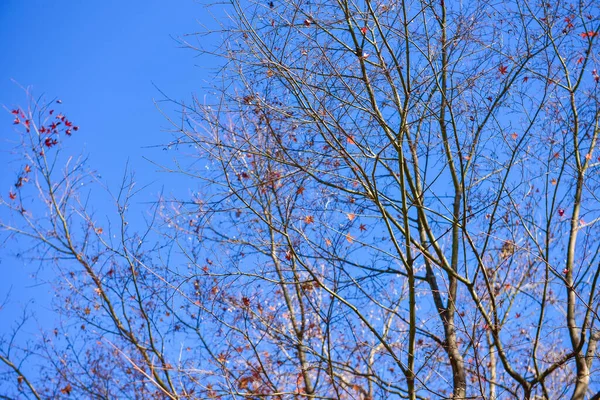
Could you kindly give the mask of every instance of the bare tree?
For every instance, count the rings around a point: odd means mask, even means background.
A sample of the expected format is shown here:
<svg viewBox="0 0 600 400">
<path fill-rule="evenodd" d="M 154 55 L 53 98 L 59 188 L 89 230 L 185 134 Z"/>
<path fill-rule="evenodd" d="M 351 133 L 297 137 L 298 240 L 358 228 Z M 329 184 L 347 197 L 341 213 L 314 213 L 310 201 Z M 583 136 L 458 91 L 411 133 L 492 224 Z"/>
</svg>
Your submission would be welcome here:
<svg viewBox="0 0 600 400">
<path fill-rule="evenodd" d="M 136 191 L 133 180 L 124 179 L 121 192 L 114 196 L 116 215 L 100 227 L 77 183 L 92 183 L 83 163 L 68 162 L 64 173 L 57 170 L 64 160 L 46 134 L 48 109 L 14 110 L 25 133 L 29 172 L 22 172 L 5 205 L 13 209 L 15 220 L 1 223 L 10 232 L 33 239 L 43 260 L 55 261 L 64 281 L 57 289 L 65 325 L 35 353 L 49 368 L 45 380 L 24 378 L 4 346 L 2 357 L 18 390 L 43 397 L 59 391 L 102 398 L 313 398 L 334 399 L 419 398 L 599 398 L 596 382 L 600 260 L 598 223 L 600 103 L 598 66 L 599 6 L 594 2 L 441 2 L 310 1 L 260 2 L 232 0 L 229 20 L 223 23 L 223 47 L 196 49 L 223 57 L 222 86 L 214 87 L 214 102 L 181 103 L 181 118 L 173 118 L 173 142 L 181 157 L 165 170 L 190 177 L 191 198 L 163 198 L 150 212 L 146 230 L 136 234 L 129 226 L 127 207 Z M 46 212 L 42 215 L 22 209 L 26 186 L 35 186 Z M 73 336 L 73 321 L 85 321 Z"/>
</svg>

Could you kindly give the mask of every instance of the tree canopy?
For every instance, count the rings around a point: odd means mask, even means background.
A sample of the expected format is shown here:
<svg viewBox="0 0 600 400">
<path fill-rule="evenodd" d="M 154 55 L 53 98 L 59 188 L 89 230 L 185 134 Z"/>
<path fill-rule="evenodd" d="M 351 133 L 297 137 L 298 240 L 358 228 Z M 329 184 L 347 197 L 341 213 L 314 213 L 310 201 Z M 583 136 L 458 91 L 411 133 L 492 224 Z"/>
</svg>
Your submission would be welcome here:
<svg viewBox="0 0 600 400">
<path fill-rule="evenodd" d="M 148 209 L 146 226 L 131 226 L 128 206 L 138 191 L 132 178 L 125 178 L 113 200 L 115 213 L 103 224 L 87 201 L 99 189 L 85 160 L 71 158 L 61 152 L 61 142 L 77 131 L 77 125 L 39 100 L 12 112 L 23 139 L 23 168 L 15 173 L 15 186 L 1 198 L 11 217 L 0 220 L 5 231 L 29 244 L 31 256 L 56 267 L 56 303 L 63 323 L 29 348 L 12 349 L 9 337 L 0 342 L 0 359 L 7 396 L 100 398 L 453 399 L 599 399 L 598 373 L 600 242 L 599 62 L 600 4 L 594 1 L 395 1 L 297 0 L 271 1 L 231 0 L 221 30 L 193 34 L 181 42 L 204 55 L 219 55 L 223 65 L 206 97 L 169 101 L 178 111 L 166 114 L 173 130 L 169 146 L 178 151 L 176 162 L 161 169 L 188 177 L 190 196 L 162 196 Z M 35 364 L 31 376 L 20 370 L 23 358 Z M 35 209 L 24 209 L 24 199 L 38 198 Z"/>
</svg>

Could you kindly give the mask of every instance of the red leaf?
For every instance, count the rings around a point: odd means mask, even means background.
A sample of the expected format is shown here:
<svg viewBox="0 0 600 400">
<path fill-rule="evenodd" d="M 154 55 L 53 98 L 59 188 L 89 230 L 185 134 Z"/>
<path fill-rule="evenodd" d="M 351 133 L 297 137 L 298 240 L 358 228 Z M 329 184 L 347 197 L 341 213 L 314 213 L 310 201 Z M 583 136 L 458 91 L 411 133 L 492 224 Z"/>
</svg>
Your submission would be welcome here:
<svg viewBox="0 0 600 400">
<path fill-rule="evenodd" d="M 359 228 L 360 231 L 366 231 L 367 229 L 365 225 L 366 224 L 361 224 Z"/>
<path fill-rule="evenodd" d="M 10 193 L 9 191 L 9 197 L 11 200 L 15 200 L 16 198 L 16 194 L 11 191 Z"/>
<path fill-rule="evenodd" d="M 567 29 L 571 29 L 574 28 L 574 24 L 572 23 L 572 19 L 569 17 L 565 17 L 565 19 L 564 20 L 567 25 Z"/>
<path fill-rule="evenodd" d="M 591 38 L 596 36 L 597 34 L 597 32 L 593 31 L 587 31 L 589 32 L 584 32 L 579 35 L 583 38 Z"/>
<path fill-rule="evenodd" d="M 562 208 L 560 208 L 557 210 L 560 217 L 563 217 L 565 213 L 565 210 Z"/>
<path fill-rule="evenodd" d="M 10 112 L 15 115 L 19 115 L 19 112 L 21 112 L 17 109 L 15 109 Z"/>
<path fill-rule="evenodd" d="M 363 35 L 367 35 L 366 34 L 368 30 L 369 29 L 365 26 L 366 27 L 362 27 L 360 30 Z"/>
<path fill-rule="evenodd" d="M 305 19 L 304 21 L 304 25 L 308 27 L 309 26 L 311 25 L 312 21 L 309 19 Z"/>
<path fill-rule="evenodd" d="M 13 122 L 13 124 L 18 125 L 16 124 L 20 124 L 21 121 L 20 120 L 18 117 L 16 117 Z"/>
<path fill-rule="evenodd" d="M 79 129 L 79 127 L 78 126 L 74 126 L 73 129 L 74 131 L 78 131 Z"/>
<path fill-rule="evenodd" d="M 507 73 L 507 67 L 503 65 L 500 65 L 498 69 L 501 74 L 503 75 Z"/>
</svg>

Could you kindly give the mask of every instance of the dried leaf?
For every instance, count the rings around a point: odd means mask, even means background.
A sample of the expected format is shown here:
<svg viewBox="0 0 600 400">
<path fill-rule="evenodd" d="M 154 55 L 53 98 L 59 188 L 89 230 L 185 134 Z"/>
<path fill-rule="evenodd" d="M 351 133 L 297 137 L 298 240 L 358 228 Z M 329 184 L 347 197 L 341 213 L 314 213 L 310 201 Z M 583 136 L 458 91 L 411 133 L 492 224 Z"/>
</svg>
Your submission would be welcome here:
<svg viewBox="0 0 600 400">
<path fill-rule="evenodd" d="M 59 391 L 63 394 L 69 395 L 72 391 L 72 387 L 70 383 L 68 384 Z"/>
</svg>

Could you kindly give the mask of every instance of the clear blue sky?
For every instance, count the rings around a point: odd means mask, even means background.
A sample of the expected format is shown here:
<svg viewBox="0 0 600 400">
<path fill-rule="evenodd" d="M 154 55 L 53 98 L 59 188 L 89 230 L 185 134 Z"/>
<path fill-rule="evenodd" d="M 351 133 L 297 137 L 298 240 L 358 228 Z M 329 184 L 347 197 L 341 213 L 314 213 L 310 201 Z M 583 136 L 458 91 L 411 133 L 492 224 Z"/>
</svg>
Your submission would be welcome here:
<svg viewBox="0 0 600 400">
<path fill-rule="evenodd" d="M 151 183 L 147 193 L 151 199 L 171 177 L 155 173 L 156 168 L 142 157 L 162 162 L 169 157 L 168 152 L 146 147 L 168 142 L 171 136 L 162 130 L 169 126 L 152 101 L 162 97 L 154 85 L 174 99 L 189 100 L 192 93 L 201 94 L 206 81 L 210 79 L 214 65 L 191 50 L 182 48 L 173 38 L 202 30 L 201 24 L 214 25 L 213 18 L 206 10 L 202 1 L 184 0 L 52 0 L 1 0 L 0 5 L 0 105 L 7 107 L 26 106 L 25 92 L 18 86 L 31 87 L 34 94 L 63 100 L 62 110 L 81 127 L 68 145 L 72 153 L 89 153 L 91 165 L 112 188 L 117 186 L 128 162 L 142 184 Z M 0 251 L 0 305 L 11 287 L 11 301 L 4 310 L 0 310 L 0 335 L 10 327 L 10 321 L 16 319 L 26 302 L 33 298 L 37 301 L 31 308 L 43 308 L 50 290 L 46 285 L 37 286 L 28 276 L 35 270 L 10 256 L 16 251 L 14 242 L 8 242 Z M 12 116 L 2 108 L 0 112 L 0 190 L 5 198 L 13 184 L 19 164 L 15 163 L 14 147 L 11 143 L 16 137 L 12 124 Z"/>
</svg>

